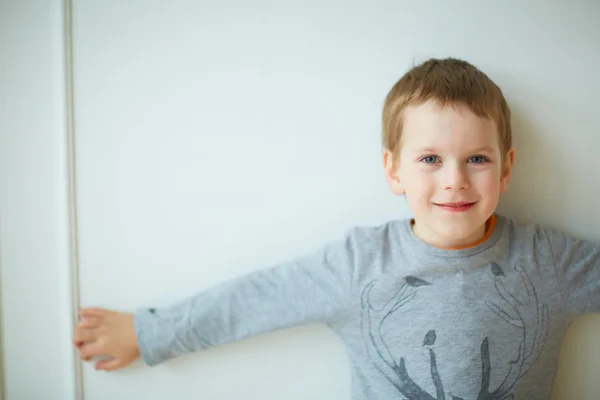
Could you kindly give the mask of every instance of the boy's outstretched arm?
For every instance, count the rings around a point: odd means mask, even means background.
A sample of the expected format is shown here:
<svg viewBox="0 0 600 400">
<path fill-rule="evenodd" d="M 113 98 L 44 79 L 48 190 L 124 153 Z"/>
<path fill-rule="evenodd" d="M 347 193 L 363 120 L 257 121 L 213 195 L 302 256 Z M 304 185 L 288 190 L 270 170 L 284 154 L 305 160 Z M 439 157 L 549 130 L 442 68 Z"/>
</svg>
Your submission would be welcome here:
<svg viewBox="0 0 600 400">
<path fill-rule="evenodd" d="M 561 294 L 566 310 L 574 317 L 587 314 L 600 312 L 600 243 L 570 236 L 556 230 L 546 229 L 545 233 L 548 240 L 548 249 L 551 253 Z"/>
<path fill-rule="evenodd" d="M 600 243 L 573 237 L 554 230 L 546 230 L 548 249 L 551 253 L 561 296 L 565 310 L 573 318 L 562 342 L 556 373 L 553 379 L 552 399 L 597 399 L 600 388 L 597 371 L 599 351 L 600 305 Z"/>
<path fill-rule="evenodd" d="M 81 309 L 81 320 L 75 329 L 73 341 L 80 351 L 80 357 L 85 360 L 102 355 L 111 358 L 96 363 L 96 369 L 113 370 L 126 366 L 141 356 L 146 364 L 152 366 L 183 354 L 221 345 L 279 329 L 312 323 L 324 323 L 331 326 L 343 320 L 347 312 L 356 278 L 359 262 L 357 258 L 358 242 L 364 248 L 366 238 L 358 238 L 354 229 L 343 240 L 323 246 L 317 252 L 222 283 L 170 306 L 162 308 L 143 308 L 134 313 L 123 313 L 99 308 Z"/>
</svg>

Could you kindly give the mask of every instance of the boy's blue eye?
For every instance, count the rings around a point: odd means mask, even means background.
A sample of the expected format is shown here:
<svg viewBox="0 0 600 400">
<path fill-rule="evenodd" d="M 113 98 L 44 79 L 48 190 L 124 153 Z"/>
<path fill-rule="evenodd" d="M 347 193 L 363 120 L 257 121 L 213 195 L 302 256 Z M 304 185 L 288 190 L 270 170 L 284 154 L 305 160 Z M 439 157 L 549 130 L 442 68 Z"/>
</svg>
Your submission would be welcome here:
<svg viewBox="0 0 600 400">
<path fill-rule="evenodd" d="M 470 162 L 475 163 L 483 163 L 487 161 L 487 159 L 483 156 L 473 156 L 470 158 Z"/>
<path fill-rule="evenodd" d="M 426 163 L 435 163 L 437 161 L 437 157 L 435 156 L 427 156 L 423 158 L 420 160 Z"/>
</svg>

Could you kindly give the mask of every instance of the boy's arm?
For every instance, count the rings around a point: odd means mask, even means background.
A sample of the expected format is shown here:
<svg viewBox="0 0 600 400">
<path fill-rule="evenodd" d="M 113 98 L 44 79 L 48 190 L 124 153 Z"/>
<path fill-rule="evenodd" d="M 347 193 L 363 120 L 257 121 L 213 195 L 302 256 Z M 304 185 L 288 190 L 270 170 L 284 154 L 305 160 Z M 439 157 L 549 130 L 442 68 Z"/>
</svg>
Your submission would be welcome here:
<svg viewBox="0 0 600 400">
<path fill-rule="evenodd" d="M 151 366 L 183 354 L 243 339 L 257 334 L 308 323 L 332 323 L 346 313 L 352 287 L 356 273 L 356 238 L 349 233 L 343 241 L 329 244 L 313 254 L 300 257 L 288 262 L 251 273 L 216 286 L 169 307 L 153 309 L 143 309 L 134 314 L 134 326 L 141 355 L 146 364 Z"/>
<path fill-rule="evenodd" d="M 600 243 L 573 237 L 547 228 L 546 233 L 553 259 L 558 282 L 565 305 L 570 313 L 574 316 L 590 313 L 600 312 Z"/>
</svg>

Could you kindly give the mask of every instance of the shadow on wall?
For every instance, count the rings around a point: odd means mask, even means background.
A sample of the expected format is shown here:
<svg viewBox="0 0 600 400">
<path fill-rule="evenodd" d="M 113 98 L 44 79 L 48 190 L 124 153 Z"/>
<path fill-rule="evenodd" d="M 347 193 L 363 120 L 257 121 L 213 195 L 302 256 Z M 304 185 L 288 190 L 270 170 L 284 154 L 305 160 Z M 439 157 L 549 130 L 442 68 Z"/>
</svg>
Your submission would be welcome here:
<svg viewBox="0 0 600 400">
<path fill-rule="evenodd" d="M 508 191 L 501 198 L 498 208 L 499 213 L 509 216 L 521 221 L 539 223 L 544 225 L 556 227 L 556 213 L 568 206 L 566 197 L 561 195 L 567 186 L 565 170 L 561 167 L 560 149 L 553 147 L 551 140 L 544 140 L 545 135 L 540 128 L 517 107 L 511 104 L 513 136 L 513 145 L 516 150 L 514 167 Z"/>
</svg>

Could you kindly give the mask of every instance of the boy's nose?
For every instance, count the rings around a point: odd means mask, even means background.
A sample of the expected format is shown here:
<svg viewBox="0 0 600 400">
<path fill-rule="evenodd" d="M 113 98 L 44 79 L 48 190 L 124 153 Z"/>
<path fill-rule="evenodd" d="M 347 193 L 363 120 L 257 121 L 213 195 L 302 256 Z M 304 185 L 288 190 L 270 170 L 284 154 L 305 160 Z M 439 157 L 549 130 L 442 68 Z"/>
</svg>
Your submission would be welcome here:
<svg viewBox="0 0 600 400">
<path fill-rule="evenodd" d="M 464 190 L 469 187 L 469 180 L 465 171 L 464 168 L 458 167 L 446 167 L 443 176 L 443 186 L 445 190 L 450 190 L 455 191 Z"/>
</svg>

